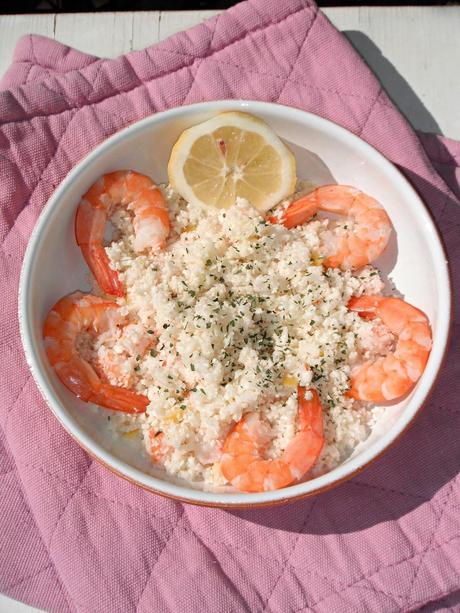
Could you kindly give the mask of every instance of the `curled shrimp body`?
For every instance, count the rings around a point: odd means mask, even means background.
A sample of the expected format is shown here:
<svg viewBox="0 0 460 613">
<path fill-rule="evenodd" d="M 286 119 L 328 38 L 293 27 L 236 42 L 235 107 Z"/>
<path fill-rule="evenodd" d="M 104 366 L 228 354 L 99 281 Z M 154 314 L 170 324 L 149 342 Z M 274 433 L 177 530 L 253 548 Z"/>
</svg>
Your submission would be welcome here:
<svg viewBox="0 0 460 613">
<path fill-rule="evenodd" d="M 384 250 L 389 240 L 392 228 L 390 219 L 380 203 L 370 196 L 353 187 L 341 185 L 326 185 L 318 188 L 291 204 L 280 216 L 273 216 L 268 219 L 273 223 L 282 223 L 287 229 L 304 223 L 320 210 L 348 217 L 354 223 L 342 233 L 329 232 L 323 246 L 324 266 L 344 270 L 360 268 L 374 261 Z"/>
<path fill-rule="evenodd" d="M 263 459 L 264 452 L 269 439 L 266 426 L 260 419 L 257 413 L 246 414 L 231 430 L 225 441 L 221 461 L 221 471 L 225 478 L 239 491 L 256 492 L 274 490 L 287 486 L 303 477 L 316 461 L 324 444 L 322 407 L 317 391 L 298 386 L 298 432 L 286 448 L 281 459 Z"/>
<path fill-rule="evenodd" d="M 409 392 L 422 375 L 429 356 L 432 344 L 432 335 L 428 318 L 422 311 L 400 299 L 380 296 L 353 297 L 348 304 L 349 309 L 358 312 L 361 317 L 368 319 L 379 318 L 397 338 L 396 349 L 385 357 L 380 357 L 373 361 L 368 361 L 353 369 L 351 375 L 351 388 L 348 394 L 356 399 L 372 402 L 380 402 L 398 399 Z"/>
<path fill-rule="evenodd" d="M 121 205 L 133 212 L 133 224 L 135 236 L 134 248 L 137 252 L 149 248 L 163 247 L 170 230 L 169 218 L 165 200 L 160 190 L 150 178 L 133 171 L 118 171 L 104 175 L 85 193 L 80 202 L 77 211 L 75 225 L 76 240 L 89 267 L 100 287 L 107 295 L 124 296 L 123 286 L 116 271 L 111 270 L 103 242 L 107 219 L 116 205 Z"/>
<path fill-rule="evenodd" d="M 59 300 L 49 312 L 44 324 L 43 334 L 47 356 L 50 362 L 63 384 L 78 397 L 87 402 L 92 402 L 104 407 L 129 413 L 141 413 L 145 411 L 149 403 L 148 398 L 125 388 L 114 386 L 103 382 L 89 363 L 81 357 L 77 349 L 77 339 L 82 332 L 91 330 L 97 333 L 103 331 L 107 326 L 109 313 L 118 308 L 118 304 L 93 295 L 76 292 Z"/>
</svg>

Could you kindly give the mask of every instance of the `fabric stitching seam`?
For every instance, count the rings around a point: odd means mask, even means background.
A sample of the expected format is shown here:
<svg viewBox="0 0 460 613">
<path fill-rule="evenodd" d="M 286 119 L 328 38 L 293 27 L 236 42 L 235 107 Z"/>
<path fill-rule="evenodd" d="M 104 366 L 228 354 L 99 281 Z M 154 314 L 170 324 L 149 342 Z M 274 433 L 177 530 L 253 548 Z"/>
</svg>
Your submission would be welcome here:
<svg viewBox="0 0 460 613">
<path fill-rule="evenodd" d="M 66 134 L 74 118 L 78 113 L 78 109 L 77 109 L 63 111 L 71 113 L 69 120 L 62 134 L 56 144 L 56 147 L 51 157 L 46 166 L 41 173 L 35 185 L 32 189 L 27 199 L 28 202 L 30 202 L 39 186 L 42 185 L 44 180 L 46 180 L 44 176 L 50 165 L 54 160 L 58 152 L 63 138 Z M 3 238 L 0 244 L 0 248 L 3 248 L 4 244 L 11 232 L 16 226 L 18 220 L 19 214 L 14 221 L 12 225 L 8 230 L 6 234 Z M 24 210 L 24 206 L 22 210 Z"/>
<path fill-rule="evenodd" d="M 211 51 L 212 53 L 212 48 L 217 28 L 220 18 L 223 13 L 219 13 L 221 14 L 216 15 L 214 22 L 214 29 L 213 29 L 210 42 L 208 46 L 208 51 Z"/>
<path fill-rule="evenodd" d="M 147 577 L 144 587 L 141 592 L 138 600 L 136 604 L 134 609 L 135 613 L 137 613 L 139 606 L 145 591 L 153 575 L 153 572 L 163 553 L 167 547 L 177 527 L 185 512 L 183 507 L 182 512 L 178 517 L 168 536 L 166 541 L 164 545 L 158 555 Z"/>
<path fill-rule="evenodd" d="M 7 434 L 7 428 L 9 423 L 10 417 L 13 412 L 16 405 L 18 401 L 21 397 L 25 389 L 30 381 L 32 377 L 31 373 L 29 373 L 26 381 L 17 395 L 12 404 L 11 407 L 7 413 L 6 416 L 5 422 L 2 427 L 3 430 L 6 438 L 8 439 Z"/>
<path fill-rule="evenodd" d="M 193 63 L 156 75 L 152 79 L 147 79 L 140 84 L 134 85 L 125 90 L 117 91 L 95 101 L 81 106 L 76 105 L 53 113 L 32 115 L 23 118 L 0 122 L 0 126 L 6 126 L 29 121 L 32 119 L 42 119 L 59 115 L 69 111 L 76 110 L 80 108 L 92 108 L 106 101 L 132 92 L 139 87 L 146 87 L 147 85 L 190 67 Z M 342 92 L 334 89 L 317 86 L 311 83 L 301 81 L 290 78 L 289 83 L 312 89 L 325 93 L 335 94 L 340 97 L 370 101 L 369 97 L 347 92 Z M 284 80 L 287 77 L 259 70 L 251 70 L 246 67 L 244 70 L 248 74 L 263 76 Z M 229 67 L 233 67 L 239 69 L 243 69 L 241 65 L 216 59 L 211 57 L 195 58 L 195 60 L 210 61 Z M 382 107 L 394 110 L 393 106 L 383 101 L 377 101 Z M 55 90 L 51 89 L 56 95 L 60 94 Z M 167 50 L 168 53 L 176 53 L 171 50 Z"/>
<path fill-rule="evenodd" d="M 421 557 L 415 571 L 414 576 L 409 586 L 406 598 L 404 600 L 407 606 L 408 602 L 409 604 L 411 594 L 417 578 L 421 569 L 423 562 L 427 554 L 430 550 L 431 545 L 441 525 L 442 519 L 449 502 L 452 494 L 454 490 L 455 480 L 453 480 L 450 485 L 450 489 L 446 495 L 446 498 L 442 506 L 442 510 L 432 534 L 428 543 L 424 548 L 421 553 Z"/>
<path fill-rule="evenodd" d="M 373 568 L 368 575 L 362 575 L 353 579 L 352 583 L 339 582 L 334 584 L 340 589 L 346 588 L 353 584 L 371 577 L 380 571 L 388 567 L 392 567 L 405 562 L 422 553 L 418 551 L 410 555 L 392 563 L 388 566 Z M 230 551 L 235 550 L 246 554 L 250 554 L 265 562 L 272 562 L 280 565 L 285 564 L 274 558 L 266 557 L 255 553 L 250 549 L 239 547 L 210 539 L 206 539 L 216 545 L 222 546 Z M 151 517 L 152 515 L 149 511 L 111 499 L 102 496 L 89 489 L 84 488 L 81 490 L 97 498 L 128 509 L 136 513 L 140 513 Z M 22 463 L 24 465 L 34 469 L 60 481 L 75 486 L 76 484 L 67 480 L 60 476 L 30 464 Z M 330 578 L 300 566 L 288 563 L 288 567 L 297 570 L 301 570 L 310 574 L 314 574 L 333 583 Z M 159 516 L 153 516 L 158 520 L 167 522 L 170 524 L 175 523 L 167 518 Z M 183 527 L 179 529 L 185 530 Z"/>
<path fill-rule="evenodd" d="M 417 551 L 409 556 L 389 565 L 383 566 L 375 570 L 369 575 L 361 577 L 346 585 L 338 587 L 341 590 L 347 590 L 354 587 L 357 584 L 364 580 L 367 580 L 371 578 L 380 571 L 396 567 L 404 563 L 411 561 L 418 556 L 424 553 L 421 551 Z M 446 545 L 455 540 L 460 539 L 460 535 L 456 535 L 451 537 L 442 543 L 430 549 L 431 553 L 443 548 Z M 317 605 L 340 592 L 334 591 L 311 604 L 312 607 Z M 311 606 L 307 603 L 299 608 L 292 611 L 291 613 L 299 613 L 304 610 L 306 606 Z"/>
<path fill-rule="evenodd" d="M 246 36 L 250 36 L 256 32 L 261 32 L 274 25 L 281 22 L 272 22 L 257 30 L 248 32 L 245 36 L 217 50 L 210 55 L 197 57 L 187 55 L 177 51 L 169 49 L 161 49 L 162 52 L 178 55 L 185 58 L 193 58 L 193 62 L 199 59 L 213 61 L 224 65 L 242 69 L 238 64 L 217 59 L 213 57 L 235 42 L 243 41 Z M 131 92 L 140 87 L 146 87 L 147 83 L 151 83 L 189 67 L 183 65 L 177 68 L 172 69 L 163 73 L 157 74 L 150 78 L 146 78 L 145 82 L 131 86 L 126 90 L 114 92 L 91 103 L 85 104 L 84 107 L 90 107 L 98 105 L 105 101 Z M 355 99 L 370 100 L 367 96 L 356 95 L 328 88 L 324 88 L 300 81 L 289 79 L 289 82 L 299 85 L 328 93 L 332 93 L 342 97 L 357 98 Z M 77 109 L 83 107 L 77 105 L 73 106 L 71 104 L 69 108 L 53 113 L 38 115 L 33 115 L 18 119 L 2 122 L 0 125 L 8 125 L 28 121 L 32 118 L 44 118 L 58 115 L 68 111 Z M 262 71 L 250 71 L 246 66 L 245 71 L 251 74 L 257 74 L 261 76 L 268 76 L 285 80 L 286 76 L 278 75 Z M 310 7 L 305 7 L 290 14 L 282 19 L 286 19 L 304 10 L 307 10 L 315 15 Z M 381 106 L 393 109 L 393 106 L 382 101 L 378 101 Z M 101 60 L 101 65 L 97 73 L 99 76 L 99 71 L 105 63 Z M 84 69 L 77 71 L 85 78 L 82 73 Z M 56 90 L 51 89 L 54 93 L 59 94 Z"/>
<path fill-rule="evenodd" d="M 222 47 L 211 54 L 203 57 L 202 59 L 209 59 L 214 55 L 235 44 L 258 32 L 264 31 L 270 27 L 278 25 L 293 16 L 305 10 L 312 12 L 311 6 L 305 6 L 298 8 L 281 19 L 277 21 L 270 21 L 260 26 L 246 32 L 240 37 L 227 43 Z M 167 71 L 163 74 L 155 75 L 150 78 L 146 79 L 147 83 L 162 77 L 176 72 L 185 67 L 181 66 L 180 68 Z M 126 93 L 137 88 L 135 87 L 130 88 L 124 92 L 117 92 L 114 94 L 109 95 L 94 103 L 95 104 L 102 102 L 115 96 L 120 93 Z M 169 51 L 166 49 L 161 49 L 161 42 L 159 47 L 157 44 L 155 51 L 160 52 Z M 96 74 L 92 79 L 93 84 L 99 73 L 100 66 Z M 200 59 L 198 56 L 190 56 L 193 60 Z M 74 72 L 81 73 L 86 69 L 83 68 Z M 0 125 L 6 125 L 9 123 L 16 123 L 16 121 L 10 121 Z M 53 115 L 52 113 L 43 115 L 41 117 L 45 117 Z M 18 121 L 26 121 L 31 118 L 28 117 Z M 101 66 L 105 63 L 102 61 Z M 138 51 L 133 53 L 139 53 Z M 117 60 L 108 60 L 113 61 Z"/>
<path fill-rule="evenodd" d="M 9 414 L 12 412 L 16 404 L 16 403 L 22 394 L 32 377 L 31 373 L 29 373 L 23 385 L 13 401 L 11 405 L 11 407 L 7 414 L 7 418 L 5 422 L 4 428 L 6 428 L 6 426 L 8 419 Z"/>
<path fill-rule="evenodd" d="M 267 599 L 263 608 L 263 612 L 266 612 L 270 600 L 286 570 L 289 564 L 291 558 L 294 552 L 301 535 L 307 524 L 317 503 L 318 498 L 315 498 L 304 521 L 301 526 L 298 534 L 294 541 L 293 546 L 286 559 L 286 560 L 281 569 L 279 575 L 274 584 L 271 590 L 268 595 Z"/>
<path fill-rule="evenodd" d="M 359 136 L 361 137 L 363 135 L 364 131 L 377 103 L 382 92 L 383 91 L 381 85 L 378 90 L 377 94 L 369 110 L 368 114 L 365 119 L 359 132 Z"/>
<path fill-rule="evenodd" d="M 15 61 L 11 64 L 10 68 L 16 66 L 26 64 L 26 65 L 30 64 L 32 67 L 36 67 L 40 68 L 44 71 L 49 75 L 65 75 L 72 72 L 76 71 L 80 71 L 97 62 L 101 61 L 101 58 L 93 58 L 90 62 L 78 68 L 72 68 L 64 69 L 57 66 L 47 66 L 42 62 L 36 61 L 38 62 L 33 61 L 30 59 L 22 59 Z M 34 79 L 34 84 L 40 81 L 43 77 L 39 77 L 36 82 Z M 35 34 L 30 36 L 35 37 Z M 91 56 L 88 54 L 88 58 Z"/>
<path fill-rule="evenodd" d="M 1 588 L 4 593 L 8 592 L 14 589 L 19 586 L 23 583 L 32 579 L 33 579 L 39 575 L 52 567 L 52 563 L 50 560 L 45 566 L 31 574 L 24 577 L 19 581 L 7 586 L 2 586 Z"/>
<path fill-rule="evenodd" d="M 24 492 L 20 479 L 18 479 L 19 488 L 26 510 L 32 521 L 37 533 L 39 537 L 42 542 L 55 573 L 57 582 L 59 584 L 61 592 L 68 606 L 70 611 L 74 605 L 73 601 L 65 588 L 59 573 L 58 572 L 55 564 L 50 552 L 47 548 L 42 534 L 38 527 L 34 516 L 33 515 Z"/>
<path fill-rule="evenodd" d="M 309 35 L 313 28 L 317 18 L 319 12 L 317 9 L 313 15 L 313 16 L 310 24 L 306 31 L 304 39 L 299 47 L 297 55 L 285 80 L 281 90 L 277 98 L 278 103 L 284 92 L 287 85 L 290 81 L 290 78 L 296 66 L 298 60 L 301 54 Z"/>
<path fill-rule="evenodd" d="M 27 84 L 28 82 L 29 77 L 34 66 L 34 65 L 35 64 L 31 63 L 28 69 L 24 79 L 24 83 Z"/>
<path fill-rule="evenodd" d="M 165 522 L 171 525 L 175 523 L 175 520 L 173 521 L 168 518 L 153 514 L 148 510 L 133 506 L 101 495 L 88 488 L 81 487 L 79 490 L 98 499 L 146 516 L 150 518 L 153 517 L 159 521 Z M 226 543 L 209 538 L 201 537 L 205 540 L 217 546 L 222 547 L 230 552 L 239 551 L 247 555 L 251 555 L 265 563 L 274 563 L 279 566 L 285 564 L 276 558 L 263 556 L 250 549 Z M 78 484 L 65 479 L 62 477 L 29 463 L 22 463 L 23 466 L 33 469 L 41 473 L 49 476 L 60 482 L 65 483 L 74 487 Z M 305 572 L 323 579 L 340 588 L 341 584 L 335 583 L 328 577 L 309 569 L 301 569 Z M 290 568 L 299 570 L 302 567 L 289 564 Z M 179 529 L 187 533 L 187 529 L 179 526 Z"/>
<path fill-rule="evenodd" d="M 64 506 L 56 520 L 49 541 L 49 545 L 50 551 L 52 546 L 53 538 L 56 532 L 60 522 L 71 502 L 80 489 L 83 483 L 87 477 L 90 470 L 93 464 L 91 459 L 85 471 L 85 472 L 77 486 L 71 495 L 66 502 Z"/>
<path fill-rule="evenodd" d="M 404 497 L 412 499 L 417 500 L 422 503 L 429 502 L 421 496 L 404 492 L 397 490 L 380 486 L 373 485 L 360 481 L 354 480 L 350 480 L 349 485 L 364 487 L 368 488 L 372 490 L 377 490 L 386 493 L 392 493 L 400 495 Z"/>
</svg>

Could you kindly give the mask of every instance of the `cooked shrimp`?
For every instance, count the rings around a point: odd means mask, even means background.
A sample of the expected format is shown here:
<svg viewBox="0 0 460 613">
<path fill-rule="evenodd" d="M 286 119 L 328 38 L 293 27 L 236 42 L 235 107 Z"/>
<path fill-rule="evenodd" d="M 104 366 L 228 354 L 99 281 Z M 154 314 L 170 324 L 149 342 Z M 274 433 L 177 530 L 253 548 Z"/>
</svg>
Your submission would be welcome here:
<svg viewBox="0 0 460 613">
<path fill-rule="evenodd" d="M 392 228 L 389 217 L 381 205 L 372 197 L 353 187 L 341 185 L 322 186 L 291 204 L 280 216 L 273 216 L 268 219 L 273 223 L 282 223 L 287 229 L 304 223 L 319 211 L 323 211 L 346 216 L 353 222 L 349 228 L 345 227 L 345 233 L 329 232 L 323 245 L 325 252 L 321 255 L 325 258 L 323 262 L 324 267 L 339 268 L 343 270 L 360 268 L 374 261 L 384 250 L 389 240 Z"/>
<path fill-rule="evenodd" d="M 172 450 L 172 447 L 168 445 L 164 442 L 165 434 L 161 431 L 156 431 L 156 429 L 151 428 L 148 434 L 149 438 L 148 447 L 149 454 L 152 462 L 159 464 L 163 464 L 166 458 Z"/>
<path fill-rule="evenodd" d="M 348 304 L 348 308 L 353 311 L 357 311 L 361 317 L 368 319 L 379 318 L 397 338 L 396 349 L 385 357 L 380 357 L 375 360 L 366 362 L 352 370 L 350 395 L 356 399 L 372 402 L 380 402 L 398 399 L 410 391 L 421 376 L 425 368 L 430 352 L 432 344 L 431 330 L 428 318 L 423 312 L 399 298 L 392 298 L 380 296 L 353 297 Z"/>
<path fill-rule="evenodd" d="M 317 391 L 298 386 L 298 412 L 299 430 L 285 450 L 280 460 L 263 459 L 263 455 L 270 438 L 267 426 L 260 419 L 257 413 L 246 414 L 231 430 L 225 441 L 221 461 L 221 471 L 225 478 L 238 490 L 248 492 L 255 492 L 273 490 L 287 486 L 303 477 L 318 458 L 324 443 L 322 406 Z"/>
<path fill-rule="evenodd" d="M 77 210 L 75 226 L 76 240 L 89 267 L 99 285 L 104 292 L 111 295 L 124 296 L 124 290 L 117 272 L 110 267 L 109 260 L 103 244 L 104 233 L 107 220 L 116 205 L 121 205 L 133 212 L 133 224 L 135 236 L 134 248 L 138 253 L 148 247 L 155 248 L 164 246 L 170 227 L 165 200 L 160 190 L 150 178 L 133 171 L 117 171 L 102 176 L 83 196 Z"/>
<path fill-rule="evenodd" d="M 129 413 L 144 413 L 149 403 L 148 397 L 136 393 L 130 390 L 105 383 L 100 379 L 91 365 L 79 355 L 76 345 L 78 337 L 82 332 L 91 330 L 98 333 L 104 330 L 108 325 L 109 314 L 118 308 L 118 304 L 93 295 L 76 292 L 59 300 L 50 311 L 45 321 L 43 332 L 46 352 L 49 360 L 63 384 L 78 397 L 87 402 L 92 402 L 104 407 Z"/>
</svg>

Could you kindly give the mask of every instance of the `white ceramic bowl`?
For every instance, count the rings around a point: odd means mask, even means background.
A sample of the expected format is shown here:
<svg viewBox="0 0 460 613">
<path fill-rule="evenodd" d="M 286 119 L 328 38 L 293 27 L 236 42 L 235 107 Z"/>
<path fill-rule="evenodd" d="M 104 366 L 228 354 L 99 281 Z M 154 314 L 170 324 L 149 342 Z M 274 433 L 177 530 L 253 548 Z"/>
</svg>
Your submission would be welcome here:
<svg viewBox="0 0 460 613">
<path fill-rule="evenodd" d="M 243 101 L 219 101 L 192 105 L 156 114 L 125 129 L 106 140 L 72 170 L 52 196 L 43 211 L 32 234 L 24 260 L 20 283 L 19 312 L 22 339 L 28 363 L 36 382 L 48 405 L 64 427 L 91 455 L 122 476 L 152 491 L 194 503 L 227 506 L 250 506 L 274 504 L 313 494 L 331 487 L 357 473 L 378 456 L 405 430 L 421 407 L 435 381 L 446 347 L 449 329 L 451 296 L 446 258 L 437 232 L 429 214 L 415 191 L 395 167 L 373 148 L 347 130 L 317 116 L 281 105 Z M 395 284 L 406 300 L 420 308 L 428 315 L 432 324 L 434 343 L 425 372 L 413 392 L 400 403 L 387 408 L 384 418 L 368 439 L 341 465 L 327 474 L 277 491 L 253 494 L 205 492 L 162 479 L 139 448 L 140 444 L 112 434 L 106 426 L 104 411 L 83 403 L 66 390 L 47 363 L 41 332 L 44 319 L 51 306 L 62 296 L 77 289 L 89 290 L 87 270 L 74 238 L 74 215 L 79 198 L 98 177 L 110 171 L 128 168 L 147 174 L 157 181 L 165 181 L 167 162 L 172 145 L 184 128 L 207 119 L 218 112 L 242 109 L 264 119 L 292 149 L 297 158 L 299 178 L 308 178 L 320 184 L 334 182 L 353 185 L 376 197 L 389 213 L 395 229 L 394 238 L 377 265 Z"/>
</svg>

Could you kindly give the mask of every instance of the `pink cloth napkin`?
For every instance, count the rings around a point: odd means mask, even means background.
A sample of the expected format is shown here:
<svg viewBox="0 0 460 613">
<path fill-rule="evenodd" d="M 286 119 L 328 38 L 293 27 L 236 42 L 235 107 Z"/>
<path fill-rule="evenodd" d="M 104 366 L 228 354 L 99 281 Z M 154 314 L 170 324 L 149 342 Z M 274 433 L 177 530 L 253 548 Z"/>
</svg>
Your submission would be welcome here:
<svg viewBox="0 0 460 613">
<path fill-rule="evenodd" d="M 19 270 L 27 240 L 44 203 L 69 170 L 91 149 L 115 131 L 151 113 L 197 101 L 235 97 L 274 101 L 308 110 L 338 122 L 374 145 L 401 168 L 425 199 L 441 231 L 451 260 L 454 283 L 458 286 L 460 257 L 459 143 L 426 136 L 421 142 L 387 97 L 367 66 L 310 0 L 249 0 L 194 28 L 144 50 L 112 60 L 98 60 L 36 35 L 21 39 L 0 93 L 0 210 L 2 305 L 1 313 L 0 502 L 0 590 L 10 596 L 55 612 L 266 611 L 272 612 L 405 611 L 426 605 L 424 611 L 458 609 L 460 581 L 459 453 L 459 318 L 457 309 L 451 349 L 435 391 L 415 425 L 391 451 L 358 477 L 323 495 L 275 509 L 230 511 L 206 509 L 180 504 L 146 492 L 118 478 L 93 460 L 66 434 L 46 406 L 31 377 L 22 353 L 16 314 Z"/>
</svg>

